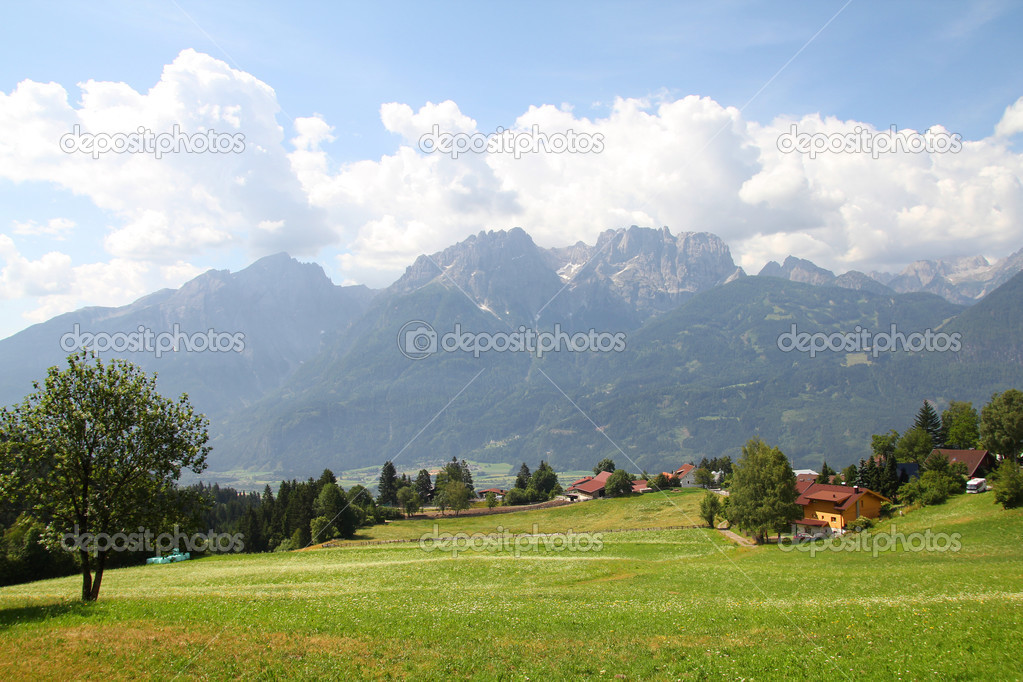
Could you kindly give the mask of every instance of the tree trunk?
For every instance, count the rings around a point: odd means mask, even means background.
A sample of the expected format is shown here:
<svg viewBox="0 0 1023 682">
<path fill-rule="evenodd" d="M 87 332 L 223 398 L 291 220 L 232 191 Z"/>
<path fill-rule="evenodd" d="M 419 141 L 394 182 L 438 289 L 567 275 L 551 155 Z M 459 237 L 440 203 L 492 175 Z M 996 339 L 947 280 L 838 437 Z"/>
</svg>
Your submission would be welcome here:
<svg viewBox="0 0 1023 682">
<path fill-rule="evenodd" d="M 106 555 L 106 551 L 102 551 L 98 553 L 97 558 L 95 576 L 92 583 L 91 596 L 90 601 L 97 601 L 99 594 L 104 570 Z"/>
<path fill-rule="evenodd" d="M 83 582 L 82 589 L 82 601 L 92 601 L 92 582 L 91 569 L 89 559 L 89 555 L 88 550 L 80 549 L 79 553 L 81 561 Z"/>
</svg>

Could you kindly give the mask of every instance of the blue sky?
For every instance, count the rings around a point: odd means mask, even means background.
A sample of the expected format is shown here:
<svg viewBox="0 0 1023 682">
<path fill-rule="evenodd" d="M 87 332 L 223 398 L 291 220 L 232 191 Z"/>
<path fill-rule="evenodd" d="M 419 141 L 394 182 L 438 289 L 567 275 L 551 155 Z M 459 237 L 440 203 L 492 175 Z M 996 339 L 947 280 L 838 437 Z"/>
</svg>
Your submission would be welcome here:
<svg viewBox="0 0 1023 682">
<path fill-rule="evenodd" d="M 474 3 L 249 3 L 47 2 L 10 4 L 0 10 L 0 115 L 9 144 L 0 147 L 0 247 L 0 337 L 81 305 L 121 305 L 161 286 L 175 286 L 209 267 L 237 269 L 277 249 L 322 264 L 332 279 L 386 286 L 419 251 L 440 249 L 476 231 L 521 225 L 543 246 L 593 240 L 601 230 L 635 221 L 721 233 L 747 270 L 791 252 L 837 270 L 900 267 L 912 260 L 976 252 L 995 259 L 1021 248 L 1017 115 L 1006 113 L 1023 95 L 1020 40 L 1023 5 L 1009 2 L 856 2 L 522 3 L 502 8 Z M 679 141 L 677 195 L 701 194 L 689 203 L 671 200 L 670 180 L 647 197 L 644 182 L 575 220 L 536 198 L 546 190 L 499 163 L 434 168 L 414 148 L 415 132 L 428 123 L 470 120 L 472 129 L 486 133 L 520 124 L 542 105 L 564 113 L 572 124 L 606 131 L 609 145 L 631 139 L 628 162 L 661 178 L 675 174 L 671 154 L 634 145 L 655 130 Z M 80 159 L 57 159 L 59 172 L 9 141 L 35 134 L 33 120 L 49 121 L 57 132 L 71 120 L 127 122 L 137 104 L 139 121 L 153 119 L 156 103 L 138 104 L 107 88 L 93 116 L 78 83 L 121 83 L 144 97 L 173 63 L 178 65 L 172 90 L 182 111 L 201 110 L 223 127 L 227 109 L 240 106 L 252 121 L 280 125 L 282 140 L 242 130 L 273 159 L 211 168 L 206 158 L 194 186 L 171 197 L 164 188 L 193 175 L 186 165 L 167 178 Z M 829 121 L 922 131 L 935 125 L 978 143 L 959 159 L 935 161 L 896 196 L 861 184 L 862 166 L 805 162 L 797 180 L 769 169 L 770 130 L 791 119 L 818 130 Z M 623 185 L 614 168 L 577 165 L 549 170 L 548 183 Z M 228 174 L 244 175 L 254 196 L 266 196 L 260 181 L 282 188 L 284 208 L 251 209 L 252 197 L 234 198 Z M 865 213 L 890 242 L 877 251 L 855 241 Z M 21 82 L 56 83 L 66 91 L 67 106 L 56 105 L 41 88 L 12 97 Z M 451 216 L 451 199 L 432 199 L 454 187 L 484 208 Z M 703 119 L 728 132 L 706 147 L 694 131 Z M 160 198 L 152 205 L 130 185 L 133 175 L 146 178 Z M 718 186 L 699 188 L 686 178 L 687 165 L 698 175 L 725 178 Z M 894 163 L 876 165 L 878 177 L 904 178 L 908 172 Z M 949 197 L 928 193 L 927 180 L 957 186 Z M 238 80 L 222 91 L 208 85 L 211 73 Z M 694 95 L 704 100 L 669 113 L 663 106 Z M 778 196 L 785 182 L 805 187 L 805 196 Z M 954 207 L 956 196 L 968 196 L 973 213 Z M 384 105 L 407 105 L 408 116 L 395 108 L 385 125 Z M 934 231 L 931 241 L 914 238 L 923 223 Z M 189 200 L 216 206 L 208 211 L 180 206 Z M 284 225 L 252 235 L 248 224 Z M 995 180 L 980 182 L 988 167 L 1002 169 Z M 537 118 L 555 126 L 560 115 L 548 111 Z M 450 101 L 455 112 L 428 107 Z M 45 229 L 55 219 L 72 227 Z M 990 141 L 1002 119 L 1005 134 Z M 584 194 L 565 199 L 593 204 Z M 189 48 L 200 57 L 178 59 Z"/>
</svg>

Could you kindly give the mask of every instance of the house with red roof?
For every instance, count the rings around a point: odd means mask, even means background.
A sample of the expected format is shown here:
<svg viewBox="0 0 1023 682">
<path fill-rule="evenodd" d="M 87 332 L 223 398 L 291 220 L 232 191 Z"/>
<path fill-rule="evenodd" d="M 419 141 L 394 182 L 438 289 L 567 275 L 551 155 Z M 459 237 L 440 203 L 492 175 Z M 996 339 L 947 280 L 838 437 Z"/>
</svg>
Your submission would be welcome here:
<svg viewBox="0 0 1023 682">
<path fill-rule="evenodd" d="M 647 480 L 637 480 L 632 482 L 633 493 L 643 493 L 652 492 L 653 489 L 649 486 Z"/>
<path fill-rule="evenodd" d="M 493 492 L 497 500 L 502 500 L 508 491 L 503 489 L 497 488 L 488 488 L 477 491 L 477 495 L 480 500 L 485 499 L 488 492 Z"/>
<path fill-rule="evenodd" d="M 586 476 L 572 483 L 565 491 L 565 496 L 572 500 L 579 501 L 592 499 L 604 496 L 604 487 L 608 478 L 609 478 L 612 472 L 602 471 L 595 476 Z"/>
<path fill-rule="evenodd" d="M 696 469 L 695 465 L 691 463 L 681 465 L 681 467 L 670 474 L 670 475 L 678 480 L 681 487 L 693 487 L 697 485 L 694 479 L 694 473 Z"/>
<path fill-rule="evenodd" d="M 997 466 L 997 459 L 987 450 L 934 449 L 931 454 L 939 453 L 945 455 L 950 463 L 961 462 L 965 464 L 967 469 L 966 476 L 969 479 L 985 476 Z"/>
<path fill-rule="evenodd" d="M 889 500 L 885 496 L 863 487 L 826 484 L 807 481 L 802 481 L 795 484 L 798 496 L 795 502 L 803 508 L 803 518 L 795 523 L 795 531 L 815 535 L 819 534 L 823 531 L 842 532 L 860 516 L 875 519 L 879 518 L 881 505 Z"/>
</svg>

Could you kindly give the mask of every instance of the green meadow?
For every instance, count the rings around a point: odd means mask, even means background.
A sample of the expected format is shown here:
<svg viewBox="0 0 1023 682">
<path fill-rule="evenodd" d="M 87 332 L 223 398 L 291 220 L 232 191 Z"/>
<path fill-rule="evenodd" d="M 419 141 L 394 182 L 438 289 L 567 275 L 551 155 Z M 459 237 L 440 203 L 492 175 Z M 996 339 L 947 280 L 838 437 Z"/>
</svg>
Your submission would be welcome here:
<svg viewBox="0 0 1023 682">
<path fill-rule="evenodd" d="M 168 565 L 136 567 L 107 572 L 99 602 L 85 606 L 75 600 L 81 579 L 65 578 L 0 589 L 0 679 L 128 678 L 273 679 L 681 679 L 1017 679 L 1023 676 L 1023 510 L 1005 511 L 994 505 L 991 494 L 955 497 L 945 506 L 915 510 L 893 521 L 899 534 L 942 533 L 957 540 L 946 551 L 836 551 L 766 546 L 741 549 L 712 529 L 609 531 L 618 528 L 650 528 L 689 524 L 701 491 L 685 491 L 476 518 L 447 517 L 436 522 L 441 533 L 531 532 L 591 534 L 587 551 L 545 546 L 542 538 L 518 552 L 495 547 L 457 553 L 422 549 L 419 542 L 353 545 L 280 554 L 221 556 Z M 389 523 L 378 539 L 416 539 L 433 528 L 433 520 Z"/>
</svg>

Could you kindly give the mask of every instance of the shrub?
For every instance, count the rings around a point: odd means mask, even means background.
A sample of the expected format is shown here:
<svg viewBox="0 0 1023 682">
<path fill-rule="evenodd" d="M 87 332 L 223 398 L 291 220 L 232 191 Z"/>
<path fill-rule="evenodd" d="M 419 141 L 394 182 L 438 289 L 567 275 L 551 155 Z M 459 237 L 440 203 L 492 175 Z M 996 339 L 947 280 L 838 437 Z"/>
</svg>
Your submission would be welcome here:
<svg viewBox="0 0 1023 682">
<path fill-rule="evenodd" d="M 924 506 L 930 506 L 942 504 L 947 501 L 948 497 L 959 492 L 961 475 L 939 470 L 928 470 L 919 477 L 904 484 L 899 490 L 900 497 L 911 503 L 918 503 Z"/>
<path fill-rule="evenodd" d="M 505 504 L 509 506 L 514 506 L 529 504 L 529 497 L 525 490 L 518 488 L 513 488 L 509 490 L 504 499 Z"/>
<path fill-rule="evenodd" d="M 852 524 L 853 528 L 861 531 L 864 530 L 868 530 L 874 527 L 874 520 L 870 518 L 862 516 L 858 516 Z"/>
<path fill-rule="evenodd" d="M 618 469 L 608 478 L 605 484 L 605 494 L 609 497 L 617 497 L 631 494 L 632 490 L 632 477 L 630 473 L 623 469 Z"/>
<path fill-rule="evenodd" d="M 995 503 L 1002 504 L 1004 510 L 1023 506 L 1023 473 L 1015 462 L 1007 459 L 1002 462 L 997 471 L 997 485 L 994 491 Z"/>
<path fill-rule="evenodd" d="M 670 484 L 668 478 L 663 473 L 659 473 L 647 481 L 649 486 L 650 487 L 655 490 L 664 490 L 669 488 Z"/>
<path fill-rule="evenodd" d="M 402 511 L 398 508 L 386 506 L 377 506 L 373 511 L 374 517 L 376 523 L 381 523 L 387 520 L 399 520 L 404 518 Z"/>
</svg>

